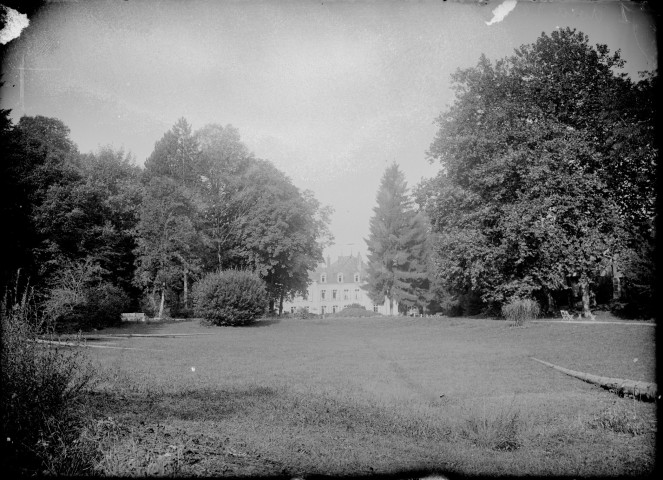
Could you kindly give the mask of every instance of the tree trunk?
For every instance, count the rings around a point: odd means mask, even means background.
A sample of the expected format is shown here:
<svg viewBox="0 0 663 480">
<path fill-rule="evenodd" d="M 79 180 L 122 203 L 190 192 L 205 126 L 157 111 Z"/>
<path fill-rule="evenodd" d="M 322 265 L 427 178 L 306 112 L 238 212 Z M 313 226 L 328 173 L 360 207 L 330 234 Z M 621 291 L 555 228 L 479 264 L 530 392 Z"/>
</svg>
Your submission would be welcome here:
<svg viewBox="0 0 663 480">
<path fill-rule="evenodd" d="M 186 268 L 184 270 L 183 282 L 184 284 L 183 292 L 183 296 L 184 310 L 188 309 L 188 272 Z"/>
<path fill-rule="evenodd" d="M 281 316 L 283 311 L 283 305 L 284 297 L 283 292 L 280 293 L 279 304 L 279 311 L 278 315 Z"/>
<path fill-rule="evenodd" d="M 163 315 L 164 306 L 165 300 L 165 283 L 161 291 L 161 299 L 160 303 L 159 312 L 158 318 L 161 319 Z"/>
<path fill-rule="evenodd" d="M 553 312 L 555 307 L 554 303 L 555 303 L 551 293 L 550 291 L 546 289 L 546 297 L 548 305 L 547 304 L 548 311 L 551 315 Z"/>
<path fill-rule="evenodd" d="M 389 301 L 389 315 L 392 316 L 393 316 L 393 300 L 390 296 Z"/>
<path fill-rule="evenodd" d="M 642 382 L 631 380 L 599 376 L 576 371 L 568 369 L 531 357 L 533 360 L 557 370 L 575 378 L 597 385 L 621 395 L 631 395 L 639 400 L 648 401 L 653 401 L 657 399 L 658 395 L 656 383 Z"/>
<path fill-rule="evenodd" d="M 582 298 L 582 306 L 583 310 L 582 315 L 585 318 L 591 318 L 592 314 L 590 308 L 590 295 L 589 284 L 588 280 L 584 274 L 580 278 L 579 284 L 581 292 Z"/>
<path fill-rule="evenodd" d="M 269 312 L 270 314 L 274 312 L 275 304 L 274 298 L 270 297 L 269 302 Z"/>
<path fill-rule="evenodd" d="M 618 301 L 621 297 L 621 283 L 619 274 L 618 270 L 617 257 L 616 255 L 612 257 L 612 273 L 613 295 L 613 300 Z"/>
<path fill-rule="evenodd" d="M 153 285 L 153 286 L 151 295 L 149 296 L 153 314 L 156 313 L 157 307 L 155 298 L 156 292 L 156 284 Z"/>
</svg>

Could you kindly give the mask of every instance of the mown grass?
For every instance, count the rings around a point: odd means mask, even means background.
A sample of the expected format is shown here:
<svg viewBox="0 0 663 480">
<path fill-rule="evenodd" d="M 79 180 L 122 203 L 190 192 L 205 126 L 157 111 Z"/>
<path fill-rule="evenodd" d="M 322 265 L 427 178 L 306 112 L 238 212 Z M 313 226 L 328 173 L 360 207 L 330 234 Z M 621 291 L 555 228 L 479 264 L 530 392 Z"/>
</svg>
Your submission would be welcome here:
<svg viewBox="0 0 663 480">
<path fill-rule="evenodd" d="M 197 321 L 137 327 L 144 333 L 206 333 L 210 335 L 169 338 L 132 337 L 113 340 L 113 344 L 138 350 L 90 349 L 104 375 L 91 398 L 89 437 L 98 440 L 97 474 L 118 475 L 300 475 L 321 474 L 344 475 L 423 471 L 476 475 L 592 476 L 643 475 L 653 472 L 655 449 L 655 405 L 624 399 L 531 361 L 531 355 L 575 370 L 647 381 L 655 381 L 654 327 L 619 325 L 532 324 L 517 330 L 500 321 L 420 318 L 365 318 L 270 321 L 246 328 L 201 327 Z"/>
</svg>

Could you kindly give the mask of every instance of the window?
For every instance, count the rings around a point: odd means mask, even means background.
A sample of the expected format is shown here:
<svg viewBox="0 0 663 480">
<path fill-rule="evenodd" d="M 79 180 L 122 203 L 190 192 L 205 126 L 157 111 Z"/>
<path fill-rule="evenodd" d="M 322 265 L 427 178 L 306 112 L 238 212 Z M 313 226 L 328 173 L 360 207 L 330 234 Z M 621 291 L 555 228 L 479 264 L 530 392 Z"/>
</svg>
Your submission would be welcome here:
<svg viewBox="0 0 663 480">
<path fill-rule="evenodd" d="M 373 307 L 373 311 L 377 313 L 378 311 L 379 306 L 378 305 L 374 305 Z"/>
<path fill-rule="evenodd" d="M 354 276 L 354 281 L 355 283 L 359 283 L 360 279 L 360 277 L 359 273 L 355 273 Z"/>
<path fill-rule="evenodd" d="M 359 300 L 360 298 L 360 292 L 358 288 L 357 287 L 354 291 L 354 298 L 355 300 Z"/>
<path fill-rule="evenodd" d="M 335 289 L 333 290 L 332 291 L 332 299 L 337 299 L 337 290 Z"/>
<path fill-rule="evenodd" d="M 324 314 L 326 313 L 326 306 L 322 305 L 324 306 L 321 306 L 321 313 Z"/>
<path fill-rule="evenodd" d="M 338 306 L 336 305 L 335 304 L 332 308 L 332 313 L 336 313 L 338 309 Z"/>
<path fill-rule="evenodd" d="M 326 290 L 322 289 L 324 290 L 321 290 L 321 300 L 325 300 L 326 298 Z"/>
<path fill-rule="evenodd" d="M 327 279 L 327 278 L 326 274 L 322 273 L 324 274 L 321 274 L 321 283 L 326 283 Z"/>
<path fill-rule="evenodd" d="M 296 306 L 295 308 L 295 306 L 291 306 L 291 313 L 295 313 Z"/>
<path fill-rule="evenodd" d="M 345 288 L 343 298 L 344 300 L 348 300 L 349 298 L 349 291 L 350 290 L 346 289 Z"/>
<path fill-rule="evenodd" d="M 343 283 L 343 274 L 341 273 L 340 272 L 337 276 L 337 282 L 339 283 Z"/>
</svg>

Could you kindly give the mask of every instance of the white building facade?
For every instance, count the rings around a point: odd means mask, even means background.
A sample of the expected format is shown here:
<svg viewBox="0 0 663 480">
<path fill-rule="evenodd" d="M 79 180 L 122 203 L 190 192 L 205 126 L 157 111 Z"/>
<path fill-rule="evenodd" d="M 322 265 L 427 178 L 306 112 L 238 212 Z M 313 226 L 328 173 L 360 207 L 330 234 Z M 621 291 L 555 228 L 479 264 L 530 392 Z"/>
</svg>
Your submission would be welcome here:
<svg viewBox="0 0 663 480">
<path fill-rule="evenodd" d="M 356 256 L 341 256 L 332 264 L 328 258 L 326 263 L 319 265 L 315 271 L 309 273 L 310 284 L 306 297 L 296 297 L 291 301 L 284 300 L 283 307 L 284 312 L 294 313 L 299 309 L 303 309 L 313 314 L 324 314 L 335 313 L 352 304 L 358 304 L 369 310 L 389 316 L 389 303 L 387 299 L 381 304 L 376 304 L 371 300 L 363 287 L 367 285 L 366 278 L 367 265 L 363 262 L 360 253 Z M 398 315 L 398 303 L 394 301 L 393 310 L 393 315 Z"/>
</svg>

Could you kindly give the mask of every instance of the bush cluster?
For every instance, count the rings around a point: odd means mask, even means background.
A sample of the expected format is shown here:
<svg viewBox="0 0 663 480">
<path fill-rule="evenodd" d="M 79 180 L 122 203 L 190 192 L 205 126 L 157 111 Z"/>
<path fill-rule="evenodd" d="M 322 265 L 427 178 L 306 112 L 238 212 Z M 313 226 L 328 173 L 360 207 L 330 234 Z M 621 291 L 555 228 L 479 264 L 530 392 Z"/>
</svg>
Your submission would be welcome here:
<svg viewBox="0 0 663 480">
<path fill-rule="evenodd" d="M 502 306 L 502 315 L 508 320 L 512 321 L 515 325 L 519 326 L 523 325 L 526 321 L 536 319 L 541 311 L 539 305 L 535 300 L 515 298 L 510 301 L 506 304 Z"/>
<path fill-rule="evenodd" d="M 195 284 L 193 291 L 194 305 L 196 315 L 216 325 L 245 325 L 254 321 L 267 311 L 268 297 L 265 283 L 257 274 L 247 271 L 227 270 L 209 274 Z"/>
<path fill-rule="evenodd" d="M 44 339 L 54 340 L 55 336 L 45 333 L 31 295 L 26 291 L 21 295 L 15 290 L 4 295 L 0 311 L 2 329 L 1 334 L 1 383 L 2 417 L 0 439 L 3 471 L 25 474 L 36 468 L 32 473 L 65 474 L 79 474 L 90 468 L 91 457 L 89 452 L 80 451 L 83 445 L 74 441 L 79 437 L 80 424 L 78 410 L 86 388 L 94 378 L 94 371 L 81 349 L 60 348 L 48 343 L 43 343 Z"/>
<path fill-rule="evenodd" d="M 85 261 L 74 262 L 63 265 L 59 272 L 54 276 L 44 304 L 44 313 L 58 331 L 76 331 L 115 325 L 121 323 L 121 315 L 130 305 L 130 298 L 122 289 L 102 279 L 102 268 L 86 259 Z"/>
<path fill-rule="evenodd" d="M 382 314 L 371 311 L 366 310 L 365 307 L 356 305 L 349 305 L 338 312 L 331 314 L 332 317 L 339 317 L 343 318 L 352 317 L 369 317 L 378 316 Z"/>
</svg>

